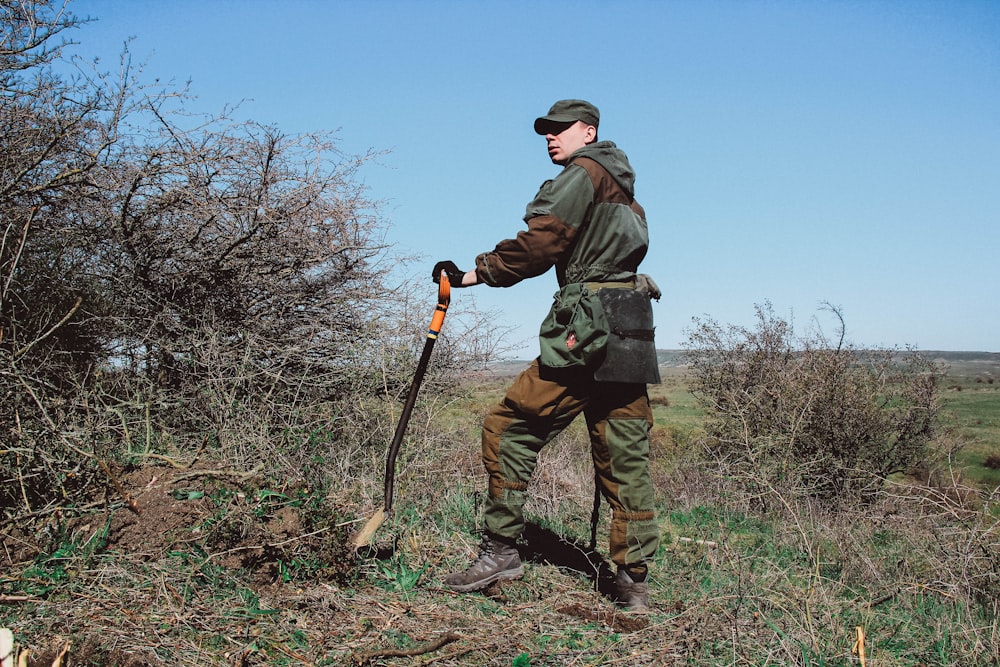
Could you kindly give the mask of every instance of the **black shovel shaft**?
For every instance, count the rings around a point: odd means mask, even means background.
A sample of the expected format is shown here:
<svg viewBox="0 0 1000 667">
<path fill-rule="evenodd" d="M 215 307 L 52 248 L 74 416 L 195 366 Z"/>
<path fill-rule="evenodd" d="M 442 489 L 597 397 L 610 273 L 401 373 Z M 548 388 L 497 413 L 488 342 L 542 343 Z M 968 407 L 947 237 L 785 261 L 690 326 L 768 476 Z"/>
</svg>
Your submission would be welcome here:
<svg viewBox="0 0 1000 667">
<path fill-rule="evenodd" d="M 434 344 L 442 327 L 450 300 L 450 282 L 443 271 L 440 277 L 438 293 L 438 302 L 427 333 L 425 344 L 414 375 L 387 457 L 385 473 L 384 504 L 384 511 L 387 516 L 392 507 L 394 488 L 395 462 L 423 379 L 429 362 Z"/>
<path fill-rule="evenodd" d="M 387 514 L 391 511 L 393 499 L 395 463 L 419 390 L 421 384 L 428 365 L 436 338 L 428 336 L 426 341 L 412 382 L 388 453 L 385 472 L 384 509 Z"/>
</svg>

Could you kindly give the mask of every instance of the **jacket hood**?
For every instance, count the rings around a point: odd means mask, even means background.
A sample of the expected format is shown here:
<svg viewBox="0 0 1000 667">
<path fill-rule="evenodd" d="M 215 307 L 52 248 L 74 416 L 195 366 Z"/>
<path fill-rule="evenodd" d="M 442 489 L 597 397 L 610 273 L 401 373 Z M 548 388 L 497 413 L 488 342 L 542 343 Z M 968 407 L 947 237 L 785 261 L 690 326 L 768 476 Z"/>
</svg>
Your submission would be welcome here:
<svg viewBox="0 0 1000 667">
<path fill-rule="evenodd" d="M 594 160 L 607 170 L 615 180 L 629 195 L 634 197 L 635 174 L 625 153 L 610 141 L 599 141 L 585 146 L 575 151 L 571 157 L 570 162 L 577 157 L 586 157 Z"/>
</svg>

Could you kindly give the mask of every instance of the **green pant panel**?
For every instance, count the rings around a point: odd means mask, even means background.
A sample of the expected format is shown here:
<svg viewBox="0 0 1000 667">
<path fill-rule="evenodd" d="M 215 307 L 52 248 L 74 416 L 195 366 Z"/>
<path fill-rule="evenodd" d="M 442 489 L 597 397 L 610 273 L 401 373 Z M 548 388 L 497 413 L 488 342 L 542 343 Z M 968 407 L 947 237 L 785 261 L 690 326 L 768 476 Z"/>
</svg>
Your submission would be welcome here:
<svg viewBox="0 0 1000 667">
<path fill-rule="evenodd" d="M 633 512 L 648 511 L 654 506 L 653 491 L 649 468 L 649 446 L 648 433 L 650 426 L 645 419 L 608 419 L 606 430 L 606 442 L 610 450 L 611 476 L 619 481 L 618 497 L 624 510 Z"/>
<path fill-rule="evenodd" d="M 648 466 L 648 431 L 653 421 L 645 385 L 598 383 L 585 376 L 539 367 L 536 361 L 517 378 L 503 400 L 493 408 L 484 420 L 482 443 L 483 461 L 489 476 L 489 492 L 484 514 L 485 530 L 499 537 L 517 538 L 523 530 L 527 485 L 536 467 L 538 454 L 544 446 L 569 425 L 576 416 L 585 411 L 590 432 L 593 459 L 602 494 L 612 508 L 610 547 L 612 560 L 617 564 L 648 562 L 656 551 L 659 532 L 653 513 L 653 491 Z"/>
<path fill-rule="evenodd" d="M 603 496 L 611 507 L 612 515 L 609 548 L 612 561 L 619 565 L 651 562 L 658 546 L 659 528 L 654 516 L 654 499 L 652 482 L 649 471 L 649 447 L 648 432 L 652 425 L 652 414 L 644 388 L 639 392 L 634 385 L 620 385 L 615 393 L 627 402 L 622 406 L 610 410 L 605 418 L 601 405 L 594 411 L 588 410 L 592 450 L 597 480 Z"/>
</svg>

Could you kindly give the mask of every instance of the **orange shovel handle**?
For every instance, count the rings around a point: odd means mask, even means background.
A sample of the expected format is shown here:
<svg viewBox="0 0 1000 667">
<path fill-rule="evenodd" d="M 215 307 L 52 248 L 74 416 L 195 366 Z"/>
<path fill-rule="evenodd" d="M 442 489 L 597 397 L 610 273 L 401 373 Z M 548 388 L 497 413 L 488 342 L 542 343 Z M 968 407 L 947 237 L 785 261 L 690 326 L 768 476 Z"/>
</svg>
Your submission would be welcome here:
<svg viewBox="0 0 1000 667">
<path fill-rule="evenodd" d="M 451 289 L 449 280 L 446 273 L 442 271 L 440 276 L 438 294 L 438 302 L 429 327 L 428 334 L 428 338 L 436 338 L 442 327 L 450 300 L 450 293 Z"/>
</svg>

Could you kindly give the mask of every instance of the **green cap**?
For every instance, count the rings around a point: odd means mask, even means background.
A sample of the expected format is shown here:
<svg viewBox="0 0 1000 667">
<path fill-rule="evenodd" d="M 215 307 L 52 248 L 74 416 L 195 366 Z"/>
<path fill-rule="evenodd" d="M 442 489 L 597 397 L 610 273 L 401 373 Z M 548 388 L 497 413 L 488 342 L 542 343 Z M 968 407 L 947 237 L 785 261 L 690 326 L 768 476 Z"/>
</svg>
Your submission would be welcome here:
<svg viewBox="0 0 1000 667">
<path fill-rule="evenodd" d="M 547 115 L 537 118 L 534 123 L 534 129 L 537 134 L 543 135 L 548 134 L 550 129 L 555 129 L 577 121 L 581 121 L 596 128 L 599 123 L 599 111 L 595 106 L 586 101 L 573 99 L 559 101 L 552 105 Z"/>
</svg>

